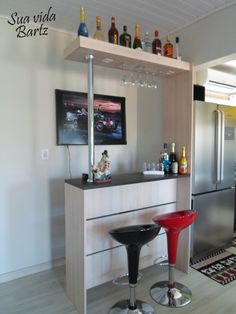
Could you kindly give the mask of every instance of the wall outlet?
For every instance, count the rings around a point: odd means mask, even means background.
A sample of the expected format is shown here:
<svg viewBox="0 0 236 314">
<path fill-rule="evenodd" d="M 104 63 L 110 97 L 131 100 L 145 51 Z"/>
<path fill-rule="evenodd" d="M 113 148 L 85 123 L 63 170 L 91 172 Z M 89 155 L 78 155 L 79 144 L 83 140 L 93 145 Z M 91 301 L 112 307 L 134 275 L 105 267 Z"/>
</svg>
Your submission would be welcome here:
<svg viewBox="0 0 236 314">
<path fill-rule="evenodd" d="M 42 149 L 41 152 L 41 159 L 44 160 L 48 160 L 49 158 L 49 149 Z"/>
</svg>

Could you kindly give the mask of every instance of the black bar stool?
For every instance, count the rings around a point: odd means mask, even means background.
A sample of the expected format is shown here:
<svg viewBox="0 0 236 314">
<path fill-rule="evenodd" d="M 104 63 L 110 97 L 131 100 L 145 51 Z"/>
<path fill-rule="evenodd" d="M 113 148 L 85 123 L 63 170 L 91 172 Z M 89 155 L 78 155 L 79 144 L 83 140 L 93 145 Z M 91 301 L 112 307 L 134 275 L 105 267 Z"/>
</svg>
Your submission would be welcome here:
<svg viewBox="0 0 236 314">
<path fill-rule="evenodd" d="M 146 225 L 135 225 L 127 226 L 111 230 L 109 233 L 113 239 L 126 246 L 128 262 L 129 288 L 130 292 L 130 296 L 129 300 L 123 300 L 118 302 L 110 309 L 109 314 L 154 314 L 156 313 L 152 306 L 141 300 L 136 300 L 136 289 L 138 273 L 139 263 L 139 259 L 140 253 L 142 246 L 146 244 L 155 238 L 159 232 L 161 227 L 156 224 L 150 224 Z"/>
</svg>

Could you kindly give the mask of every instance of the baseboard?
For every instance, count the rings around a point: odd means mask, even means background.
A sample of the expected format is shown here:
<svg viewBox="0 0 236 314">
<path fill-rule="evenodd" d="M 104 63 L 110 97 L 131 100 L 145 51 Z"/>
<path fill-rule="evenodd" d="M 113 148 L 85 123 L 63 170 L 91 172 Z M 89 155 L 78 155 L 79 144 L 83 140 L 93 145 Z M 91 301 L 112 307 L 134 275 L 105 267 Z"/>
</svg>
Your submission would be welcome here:
<svg viewBox="0 0 236 314">
<path fill-rule="evenodd" d="M 0 284 L 6 282 L 20 278 L 40 272 L 54 268 L 60 266 L 65 265 L 65 258 L 63 257 L 61 258 L 55 259 L 55 260 L 39 264 L 25 268 L 17 270 L 17 271 L 7 273 L 0 275 Z"/>
</svg>

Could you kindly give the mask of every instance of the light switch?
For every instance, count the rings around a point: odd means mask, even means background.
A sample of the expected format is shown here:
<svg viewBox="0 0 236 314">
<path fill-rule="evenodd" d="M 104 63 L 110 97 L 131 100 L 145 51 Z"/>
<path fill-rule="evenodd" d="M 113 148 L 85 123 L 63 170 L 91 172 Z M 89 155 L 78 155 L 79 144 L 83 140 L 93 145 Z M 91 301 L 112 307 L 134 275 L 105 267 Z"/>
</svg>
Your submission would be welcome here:
<svg viewBox="0 0 236 314">
<path fill-rule="evenodd" d="M 49 150 L 47 149 L 42 149 L 41 152 L 41 159 L 44 160 L 48 160 L 49 156 Z"/>
</svg>

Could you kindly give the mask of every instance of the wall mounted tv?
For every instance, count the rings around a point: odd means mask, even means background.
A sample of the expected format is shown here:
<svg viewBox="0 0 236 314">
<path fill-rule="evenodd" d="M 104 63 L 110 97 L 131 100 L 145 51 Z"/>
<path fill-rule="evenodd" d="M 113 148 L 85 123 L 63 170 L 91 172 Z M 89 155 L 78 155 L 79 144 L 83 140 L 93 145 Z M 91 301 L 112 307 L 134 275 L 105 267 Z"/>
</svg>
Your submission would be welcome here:
<svg viewBox="0 0 236 314">
<path fill-rule="evenodd" d="M 87 93 L 62 90 L 56 89 L 55 91 L 56 105 L 56 123 L 57 145 L 84 145 L 88 144 L 88 116 Z M 126 137 L 126 126 L 125 103 L 125 97 L 103 95 L 95 94 L 94 97 L 94 141 L 95 145 L 104 145 L 127 144 Z"/>
</svg>

